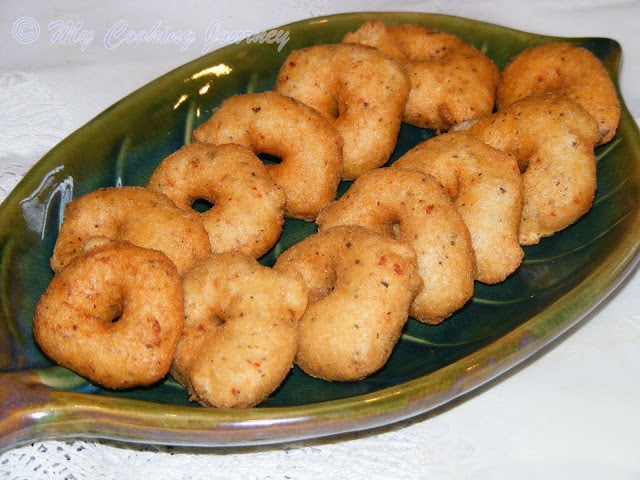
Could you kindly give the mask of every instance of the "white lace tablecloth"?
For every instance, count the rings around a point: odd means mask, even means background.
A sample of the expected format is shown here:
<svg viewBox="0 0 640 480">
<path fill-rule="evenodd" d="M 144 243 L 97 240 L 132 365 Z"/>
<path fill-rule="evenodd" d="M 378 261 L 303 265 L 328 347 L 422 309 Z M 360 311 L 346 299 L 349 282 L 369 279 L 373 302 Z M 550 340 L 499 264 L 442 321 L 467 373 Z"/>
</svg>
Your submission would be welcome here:
<svg viewBox="0 0 640 480">
<path fill-rule="evenodd" d="M 0 479 L 205 479 L 286 479 L 453 478 L 457 479 L 532 478 L 640 479 L 640 308 L 636 300 L 640 291 L 640 278 L 636 274 L 571 334 L 507 376 L 428 415 L 371 432 L 264 447 L 215 450 L 145 446 L 86 439 L 46 441 L 16 447 L 0 455 Z M 599 36 L 616 38 L 624 51 L 620 82 L 624 98 L 637 122 L 640 117 L 640 36 L 636 25 L 640 15 L 640 1 L 585 0 L 521 2 L 509 1 L 343 1 L 313 0 L 269 2 L 188 0 L 165 2 L 24 0 L 0 5 L 0 107 L 0 200 L 4 199 L 28 168 L 56 143 L 123 96 L 161 74 L 231 40 L 236 32 L 255 32 L 311 16 L 358 10 L 407 10 L 454 14 L 539 33 L 567 36 Z M 196 36 L 179 43 L 116 44 L 107 40 L 107 32 L 115 28 L 148 32 L 156 22 L 173 31 L 192 31 Z"/>
</svg>

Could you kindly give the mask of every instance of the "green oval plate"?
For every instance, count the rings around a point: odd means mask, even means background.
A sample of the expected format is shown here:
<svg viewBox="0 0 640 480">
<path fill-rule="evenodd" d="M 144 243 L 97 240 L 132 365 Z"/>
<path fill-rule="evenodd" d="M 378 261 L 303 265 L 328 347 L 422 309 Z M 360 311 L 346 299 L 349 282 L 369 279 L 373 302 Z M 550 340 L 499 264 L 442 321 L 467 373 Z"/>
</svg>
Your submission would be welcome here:
<svg viewBox="0 0 640 480">
<path fill-rule="evenodd" d="M 185 391 L 171 378 L 151 388 L 116 393 L 100 389 L 65 369 L 51 364 L 40 352 L 32 339 L 31 326 L 35 304 L 52 277 L 48 262 L 61 219 L 62 208 L 69 199 L 103 186 L 144 184 L 160 160 L 189 140 L 193 128 L 209 117 L 211 110 L 229 95 L 271 89 L 277 69 L 290 50 L 312 44 L 339 42 L 343 34 L 374 18 L 389 23 L 411 22 L 457 34 L 489 55 L 501 70 L 512 56 L 527 47 L 556 39 L 455 17 L 415 13 L 355 13 L 311 19 L 273 29 L 274 36 L 224 47 L 166 74 L 118 102 L 57 145 L 29 171 L 0 207 L 0 449 L 37 439 L 81 436 L 173 445 L 208 446 L 252 445 L 319 437 L 381 426 L 426 412 L 490 380 L 532 355 L 581 320 L 627 276 L 638 260 L 640 160 L 638 129 L 624 105 L 617 135 L 612 142 L 597 149 L 599 188 L 593 209 L 571 227 L 527 250 L 523 266 L 505 282 L 494 286 L 477 285 L 473 302 L 439 326 L 429 326 L 410 320 L 402 338 L 385 368 L 367 379 L 352 383 L 330 383 L 310 378 L 294 368 L 279 390 L 260 407 L 241 410 L 207 409 L 188 403 Z M 605 38 L 573 38 L 564 40 L 588 47 L 602 60 L 616 84 L 621 53 L 618 43 Z M 269 265 L 284 248 L 314 231 L 314 224 L 287 220 L 281 241 L 262 261 Z M 393 159 L 434 132 L 403 126 Z M 279 38 L 280 44 L 266 41 Z"/>
</svg>

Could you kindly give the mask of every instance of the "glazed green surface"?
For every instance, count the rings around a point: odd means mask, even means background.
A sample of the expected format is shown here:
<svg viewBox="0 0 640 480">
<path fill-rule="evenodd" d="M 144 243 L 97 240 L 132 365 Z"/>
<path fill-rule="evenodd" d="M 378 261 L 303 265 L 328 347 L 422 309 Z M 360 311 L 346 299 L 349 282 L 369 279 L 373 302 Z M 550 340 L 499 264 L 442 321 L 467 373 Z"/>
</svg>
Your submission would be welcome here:
<svg viewBox="0 0 640 480">
<path fill-rule="evenodd" d="M 281 27 L 291 38 L 281 52 L 273 45 L 254 43 L 233 45 L 211 53 L 169 73 L 123 99 L 56 146 L 25 177 L 0 207 L 0 353 L 0 399 L 7 407 L 0 415 L 1 448 L 16 442 L 48 436 L 88 435 L 139 441 L 212 446 L 261 443 L 318 436 L 377 426 L 427 411 L 487 381 L 533 354 L 575 324 L 611 292 L 636 262 L 639 234 L 640 134 L 624 105 L 619 130 L 612 142 L 597 149 L 598 190 L 593 209 L 577 223 L 536 246 L 527 247 L 523 264 L 508 280 L 493 286 L 477 284 L 473 301 L 441 325 L 427 326 L 411 319 L 387 366 L 364 381 L 349 383 L 329 383 L 311 378 L 294 368 L 279 390 L 260 407 L 241 411 L 209 410 L 189 404 L 185 391 L 171 378 L 152 388 L 112 393 L 91 385 L 65 369 L 52 366 L 35 345 L 30 330 L 36 302 L 53 276 L 48 264 L 64 206 L 69 199 L 103 186 L 143 185 L 161 160 L 189 140 L 193 128 L 208 118 L 213 108 L 232 94 L 269 90 L 282 60 L 293 49 L 312 44 L 339 42 L 344 33 L 375 17 L 389 23 L 411 22 L 454 33 L 484 51 L 501 70 L 511 57 L 527 47 L 554 39 L 454 17 L 405 13 L 361 13 L 315 19 Z M 608 39 L 563 39 L 587 47 L 602 60 L 616 84 L 621 53 L 617 43 Z M 281 241 L 261 261 L 269 266 L 281 251 L 316 230 L 314 224 L 287 219 Z M 392 161 L 411 147 L 433 135 L 431 131 L 403 125 Z"/>
</svg>

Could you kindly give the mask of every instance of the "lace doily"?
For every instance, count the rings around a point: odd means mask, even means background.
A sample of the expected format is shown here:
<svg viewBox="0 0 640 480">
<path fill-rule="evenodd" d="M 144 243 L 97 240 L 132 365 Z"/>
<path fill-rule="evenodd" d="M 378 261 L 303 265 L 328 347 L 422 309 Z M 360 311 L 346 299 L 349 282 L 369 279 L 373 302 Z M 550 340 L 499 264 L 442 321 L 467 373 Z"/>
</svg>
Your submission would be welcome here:
<svg viewBox="0 0 640 480">
<path fill-rule="evenodd" d="M 419 421 L 403 423 L 375 433 L 362 432 L 337 439 L 318 440 L 281 445 L 238 449 L 212 449 L 157 447 L 85 440 L 71 442 L 47 441 L 14 449 L 0 457 L 0 476 L 3 480 L 98 479 L 137 480 L 143 476 L 165 480 L 248 479 L 324 478 L 341 479 L 371 478 L 371 472 L 380 472 L 378 478 L 422 479 L 428 474 L 450 476 L 473 458 L 475 448 L 463 438 L 463 432 L 453 436 L 446 423 L 434 422 L 427 439 L 423 433 L 418 433 Z M 456 461 L 439 462 L 440 454 Z M 414 451 L 416 455 L 406 456 L 407 449 Z M 381 443 L 385 445 L 384 456 L 379 448 Z M 7 464 L 14 468 L 11 472 L 6 469 Z M 424 448 L 426 441 L 430 448 Z"/>
<path fill-rule="evenodd" d="M 20 72 L 0 72 L 0 104 L 4 110 L 0 118 L 0 202 L 4 199 L 31 166 L 47 151 L 72 131 L 70 117 L 56 93 L 34 73 Z"/>
</svg>

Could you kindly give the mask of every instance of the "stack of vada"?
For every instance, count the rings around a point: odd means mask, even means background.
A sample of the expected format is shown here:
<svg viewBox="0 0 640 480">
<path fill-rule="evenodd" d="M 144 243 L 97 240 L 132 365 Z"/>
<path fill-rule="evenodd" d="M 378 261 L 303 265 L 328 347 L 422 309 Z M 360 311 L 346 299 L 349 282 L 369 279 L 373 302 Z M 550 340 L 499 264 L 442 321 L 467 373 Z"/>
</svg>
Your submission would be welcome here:
<svg viewBox="0 0 640 480">
<path fill-rule="evenodd" d="M 501 73 L 487 55 L 455 35 L 416 25 L 388 25 L 373 20 L 346 34 L 341 43 L 307 47 L 290 52 L 280 67 L 272 91 L 236 95 L 223 101 L 193 133 L 193 140 L 161 161 L 145 186 L 109 187 L 91 192 L 68 202 L 51 259 L 54 276 L 35 308 L 33 331 L 36 342 L 50 359 L 107 389 L 126 389 L 152 385 L 171 375 L 186 388 L 189 399 L 206 407 L 245 408 L 263 403 L 281 385 L 294 364 L 309 375 L 329 381 L 358 381 L 383 368 L 409 319 L 436 326 L 464 307 L 473 296 L 475 281 L 490 285 L 504 281 L 520 267 L 526 248 L 578 221 L 592 206 L 597 184 L 594 149 L 615 137 L 621 107 L 607 70 L 588 49 L 560 41 L 532 47 L 514 56 Z M 316 223 L 318 232 L 285 249 L 270 267 L 259 262 L 278 242 L 287 218 Z M 402 123 L 436 132 L 391 163 Z M 267 164 L 259 157 L 265 153 L 280 160 Z M 195 203 L 204 201 L 210 208 L 197 212 Z M 338 187 L 347 180 L 345 194 L 338 196 Z"/>
</svg>

